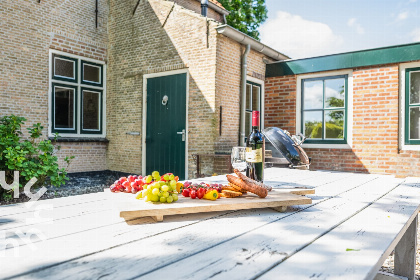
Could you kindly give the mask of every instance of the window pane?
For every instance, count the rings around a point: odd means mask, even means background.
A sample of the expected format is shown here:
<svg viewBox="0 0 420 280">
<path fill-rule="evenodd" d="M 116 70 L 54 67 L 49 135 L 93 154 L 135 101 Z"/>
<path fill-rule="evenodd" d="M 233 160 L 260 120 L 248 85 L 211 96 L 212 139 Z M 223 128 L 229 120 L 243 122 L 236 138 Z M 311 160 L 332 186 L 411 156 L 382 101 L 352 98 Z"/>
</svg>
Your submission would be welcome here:
<svg viewBox="0 0 420 280">
<path fill-rule="evenodd" d="M 83 123 L 82 125 L 83 129 L 92 130 L 99 130 L 100 128 L 100 93 L 98 92 L 93 92 L 84 90 L 83 93 Z"/>
<path fill-rule="evenodd" d="M 420 122 L 420 107 L 412 107 L 414 108 L 410 108 L 410 139 L 415 140 L 419 140 L 420 138 L 420 130 L 419 126 Z"/>
<path fill-rule="evenodd" d="M 322 109 L 323 107 L 323 81 L 311 81 L 307 82 L 304 82 L 304 101 L 303 108 L 306 109 Z"/>
<path fill-rule="evenodd" d="M 248 137 L 251 132 L 251 126 L 252 122 L 251 124 L 252 113 L 248 112 L 246 112 L 245 115 L 245 137 Z"/>
<path fill-rule="evenodd" d="M 307 138 L 310 138 L 315 139 L 313 138 L 321 139 L 322 137 L 322 111 L 313 111 L 309 112 L 304 112 L 303 116 L 304 132 L 304 133 Z"/>
<path fill-rule="evenodd" d="M 336 107 L 344 107 L 345 99 L 345 79 L 341 78 L 337 79 L 325 80 L 325 108 Z"/>
<path fill-rule="evenodd" d="M 82 66 L 84 67 L 83 72 L 83 80 L 97 83 L 100 83 L 101 81 L 100 75 L 101 75 L 100 70 L 101 68 L 96 66 L 85 64 Z"/>
<path fill-rule="evenodd" d="M 74 128 L 74 89 L 63 88 L 59 87 L 55 87 L 55 114 L 54 118 L 55 122 L 54 127 L 57 128 Z"/>
<path fill-rule="evenodd" d="M 420 103 L 420 72 L 411 72 L 410 77 L 410 104 L 416 104 Z"/>
<path fill-rule="evenodd" d="M 325 114 L 325 138 L 342 139 L 344 138 L 344 110 L 335 110 L 333 111 L 326 111 Z"/>
<path fill-rule="evenodd" d="M 252 92 L 252 86 L 250 84 L 246 84 L 246 108 L 247 110 L 251 110 L 251 106 Z"/>
<path fill-rule="evenodd" d="M 65 77 L 74 79 L 75 78 L 74 73 L 74 69 L 75 65 L 74 61 L 62 59 L 62 58 L 55 57 L 54 62 L 54 75 L 57 76 Z"/>
<path fill-rule="evenodd" d="M 252 101 L 252 110 L 259 111 L 260 111 L 260 87 L 258 86 L 253 86 Z"/>
</svg>

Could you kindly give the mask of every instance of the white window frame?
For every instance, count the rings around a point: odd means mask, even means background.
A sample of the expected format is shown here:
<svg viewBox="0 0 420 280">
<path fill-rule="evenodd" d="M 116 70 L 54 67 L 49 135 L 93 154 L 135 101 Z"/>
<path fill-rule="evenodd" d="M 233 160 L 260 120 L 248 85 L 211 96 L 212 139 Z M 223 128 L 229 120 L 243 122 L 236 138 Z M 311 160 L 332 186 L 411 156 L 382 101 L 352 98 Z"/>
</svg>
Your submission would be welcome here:
<svg viewBox="0 0 420 280">
<path fill-rule="evenodd" d="M 76 106 L 77 112 L 76 119 L 77 133 L 64 133 L 58 132 L 61 138 L 106 138 L 106 66 L 105 62 L 92 59 L 75 55 L 60 51 L 49 49 L 49 81 L 48 102 L 49 106 L 48 115 L 48 136 L 53 138 L 55 133 L 52 132 L 53 125 L 51 117 L 53 108 L 52 107 L 52 84 L 57 83 L 65 85 L 77 86 L 77 102 Z M 82 133 L 81 107 L 82 88 L 102 91 L 102 107 L 100 108 L 100 112 L 102 119 L 101 126 L 102 124 L 102 134 L 96 134 Z M 52 64 L 54 54 L 73 58 L 78 60 L 78 69 L 75 70 L 78 76 L 77 83 L 73 82 L 53 79 L 53 68 Z M 102 75 L 103 86 L 93 86 L 82 83 L 83 79 L 81 75 L 82 60 L 88 62 L 99 64 L 101 64 L 103 68 Z"/>
<path fill-rule="evenodd" d="M 66 59 L 59 57 L 54 57 L 54 64 L 55 66 L 55 61 L 58 59 L 59 60 L 71 62 L 73 65 L 73 77 L 69 77 L 58 75 L 55 73 L 55 68 L 54 66 L 54 71 L 53 76 L 58 77 L 64 78 L 67 79 L 76 79 L 77 71 L 76 67 L 75 66 L 75 62 L 71 60 Z"/>
<path fill-rule="evenodd" d="M 330 72 L 314 73 L 298 75 L 297 77 L 296 92 L 296 133 L 301 131 L 301 102 L 302 90 L 301 86 L 302 84 L 302 80 L 312 78 L 320 78 L 332 76 L 344 75 L 348 76 L 347 80 L 348 84 L 347 91 L 347 102 L 348 100 L 347 109 L 347 123 L 346 127 L 347 131 L 347 144 L 328 144 L 303 143 L 301 147 L 306 148 L 334 149 L 352 149 L 352 140 L 353 118 L 353 69 L 345 69 L 347 70 L 332 71 Z"/>
<path fill-rule="evenodd" d="M 405 94 L 405 89 L 406 81 L 405 76 L 406 69 L 411 68 L 416 68 L 420 67 L 420 62 L 411 62 L 409 63 L 403 63 L 399 65 L 400 76 L 399 87 L 399 144 L 399 150 L 420 151 L 420 145 L 406 145 L 404 137 L 405 135 L 405 102 L 406 102 L 405 98 L 406 92 Z"/>
<path fill-rule="evenodd" d="M 261 87 L 260 98 L 260 104 L 261 108 L 260 115 L 260 119 L 261 125 L 260 130 L 261 132 L 264 128 L 264 119 L 265 101 L 265 81 L 254 77 L 248 76 L 247 75 L 246 80 L 260 85 Z M 248 136 L 247 134 L 246 137 Z M 245 109 L 246 111 L 246 108 Z"/>
</svg>

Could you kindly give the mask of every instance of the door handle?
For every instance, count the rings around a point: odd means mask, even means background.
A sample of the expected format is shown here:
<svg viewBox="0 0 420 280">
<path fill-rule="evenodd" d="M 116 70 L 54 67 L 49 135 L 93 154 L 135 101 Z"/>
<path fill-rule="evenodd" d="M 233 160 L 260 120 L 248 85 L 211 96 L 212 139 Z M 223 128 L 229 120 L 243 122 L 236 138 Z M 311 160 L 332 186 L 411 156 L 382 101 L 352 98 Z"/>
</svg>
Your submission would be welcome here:
<svg viewBox="0 0 420 280">
<path fill-rule="evenodd" d="M 186 133 L 184 128 L 181 132 L 178 132 L 176 133 L 182 135 L 182 141 L 186 142 L 185 141 L 186 137 Z"/>
</svg>

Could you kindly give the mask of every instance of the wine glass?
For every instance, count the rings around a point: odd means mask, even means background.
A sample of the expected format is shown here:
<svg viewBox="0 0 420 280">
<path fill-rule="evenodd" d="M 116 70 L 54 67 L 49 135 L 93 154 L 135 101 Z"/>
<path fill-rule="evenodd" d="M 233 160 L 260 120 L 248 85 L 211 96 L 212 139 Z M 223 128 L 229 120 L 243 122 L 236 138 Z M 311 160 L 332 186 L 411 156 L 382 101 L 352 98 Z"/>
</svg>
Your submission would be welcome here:
<svg viewBox="0 0 420 280">
<path fill-rule="evenodd" d="M 237 169 L 242 172 L 246 170 L 246 151 L 245 147 L 234 147 L 232 148 L 231 159 L 232 168 Z"/>
</svg>

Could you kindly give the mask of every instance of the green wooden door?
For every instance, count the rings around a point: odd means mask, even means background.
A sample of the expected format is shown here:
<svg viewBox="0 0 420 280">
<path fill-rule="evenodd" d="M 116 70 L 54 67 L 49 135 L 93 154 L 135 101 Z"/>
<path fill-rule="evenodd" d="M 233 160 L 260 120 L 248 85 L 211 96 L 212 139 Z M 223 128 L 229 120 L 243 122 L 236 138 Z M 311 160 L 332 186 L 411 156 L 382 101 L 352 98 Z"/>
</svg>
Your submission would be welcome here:
<svg viewBox="0 0 420 280">
<path fill-rule="evenodd" d="M 160 174 L 173 173 L 181 179 L 185 178 L 185 140 L 186 135 L 179 134 L 186 131 L 186 73 L 147 79 L 147 109 L 146 132 L 146 173 L 150 174 L 155 170 L 160 172 Z M 166 105 L 162 104 L 163 100 L 166 95 L 167 99 Z"/>
</svg>

